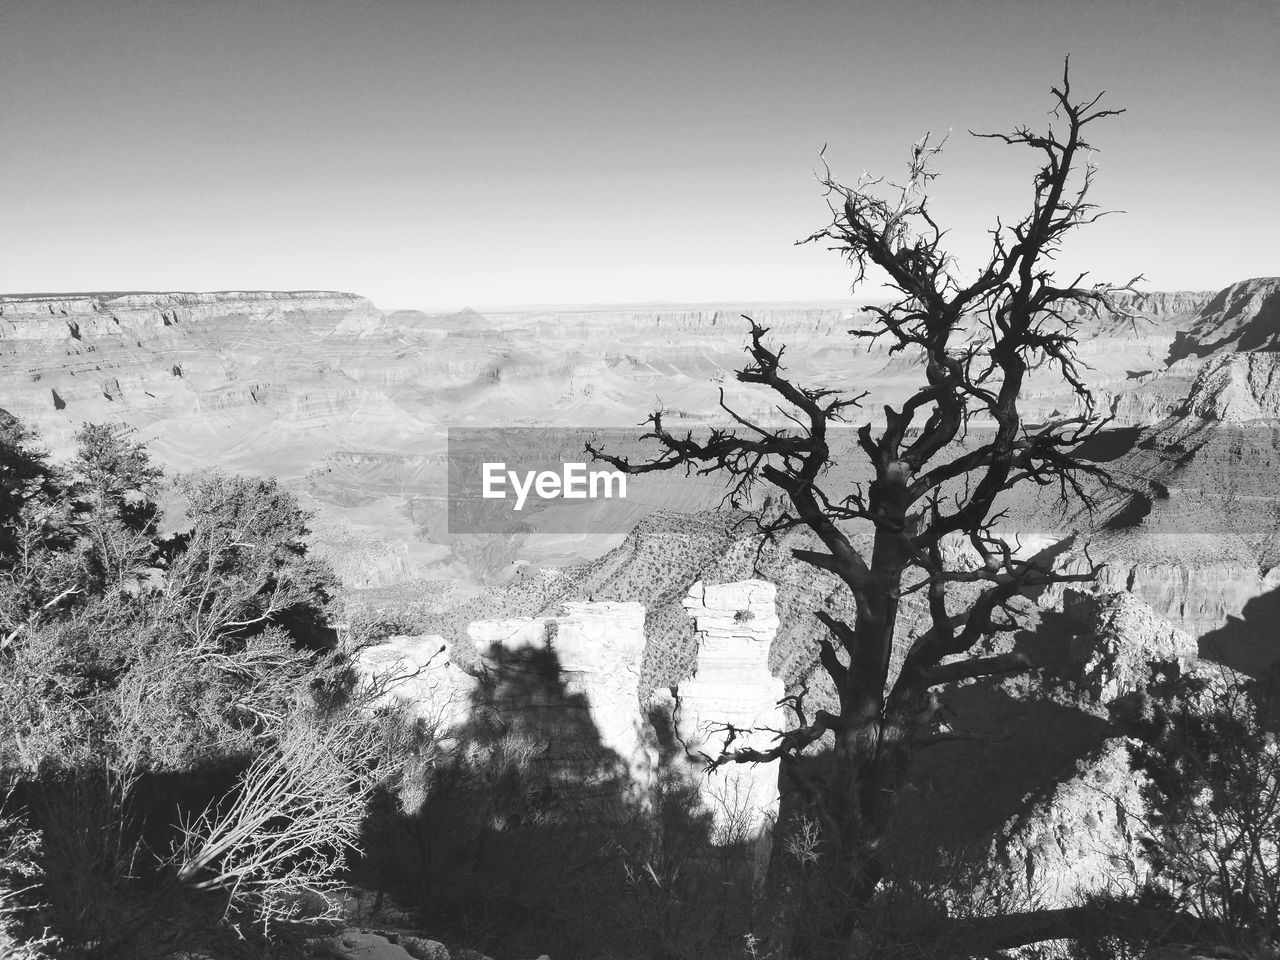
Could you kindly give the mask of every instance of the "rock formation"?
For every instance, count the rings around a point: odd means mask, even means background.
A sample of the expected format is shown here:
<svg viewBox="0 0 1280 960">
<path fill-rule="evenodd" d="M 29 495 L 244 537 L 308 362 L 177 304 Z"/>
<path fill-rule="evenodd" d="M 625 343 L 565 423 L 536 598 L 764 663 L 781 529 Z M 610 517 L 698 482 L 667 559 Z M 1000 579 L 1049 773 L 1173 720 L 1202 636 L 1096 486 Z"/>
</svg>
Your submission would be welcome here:
<svg viewBox="0 0 1280 960">
<path fill-rule="evenodd" d="M 439 636 L 402 636 L 391 636 L 378 645 L 362 649 L 354 665 L 379 694 L 376 704 L 403 704 L 413 716 L 423 720 L 441 735 L 446 737 L 470 720 L 478 680 L 451 661 L 449 644 Z"/>
<path fill-rule="evenodd" d="M 675 687 L 677 735 L 694 766 L 718 757 L 727 750 L 751 747 L 764 750 L 771 746 L 776 732 L 788 728 L 789 719 L 779 702 L 785 693 L 783 681 L 769 673 L 769 646 L 778 628 L 774 585 L 758 579 L 717 585 L 693 584 L 683 605 L 695 624 L 698 658 L 693 676 Z M 755 841 L 763 847 L 779 798 L 777 764 L 726 764 L 698 782 L 704 805 L 712 812 L 717 842 Z"/>
<path fill-rule="evenodd" d="M 1280 421 L 1280 353 L 1247 353 L 1217 356 L 1203 362 L 1185 400 L 1174 412 L 1175 416 L 1193 417 L 1223 423 L 1247 423 L 1261 420 Z"/>
<path fill-rule="evenodd" d="M 415 716 L 428 722 L 446 742 L 464 741 L 478 732 L 492 720 L 524 737 L 542 765 L 551 767 L 575 802 L 587 796 L 599 814 L 623 801 L 646 807 L 657 775 L 654 738 L 638 696 L 640 662 L 644 646 L 644 608 L 637 603 L 567 603 L 557 616 L 476 621 L 467 630 L 480 654 L 480 662 L 469 671 L 451 660 L 449 643 L 437 635 L 396 636 L 361 652 L 355 667 L 381 690 L 382 701 L 404 703 Z"/>
<path fill-rule="evenodd" d="M 1133 893 L 1147 876 L 1139 840 L 1143 829 L 1140 784 L 1130 768 L 1124 739 L 1110 739 L 1098 751 L 1079 762 L 1073 774 L 1052 786 L 1023 813 L 1008 823 L 992 844 L 989 856 L 991 887 L 983 893 L 992 897 L 1000 908 L 1011 911 L 1074 906 L 1089 895 Z"/>
<path fill-rule="evenodd" d="M 1094 701 L 1109 703 L 1128 693 L 1141 689 L 1147 681 L 1153 663 L 1172 662 L 1185 666 L 1199 656 L 1195 639 L 1156 615 L 1149 606 L 1130 593 L 1120 592 L 1098 595 L 1067 590 L 1064 600 L 1064 612 L 1082 624 L 1085 629 L 1072 640 L 1071 658 L 1078 673 L 1078 685 Z"/>
<path fill-rule="evenodd" d="M 620 758 L 630 782 L 637 787 L 637 796 L 643 796 L 651 786 L 656 764 L 651 735 L 639 701 L 640 664 L 645 645 L 643 605 L 637 603 L 567 602 L 560 616 L 543 619 L 547 648 L 556 660 L 566 696 L 583 699 L 586 703 L 590 721 L 601 747 Z"/>
<path fill-rule="evenodd" d="M 613 816 L 607 808 L 620 802 L 646 808 L 657 772 L 653 736 L 639 698 L 640 663 L 644 647 L 644 608 L 638 603 L 568 602 L 559 615 L 473 622 L 467 632 L 481 653 L 486 681 L 481 687 L 476 707 L 489 709 L 535 743 L 545 763 L 555 768 L 557 777 L 578 781 L 565 787 L 591 794 L 596 814 Z"/>
<path fill-rule="evenodd" d="M 1130 767 L 1125 738 L 1112 736 L 1078 762 L 1071 773 L 1032 796 L 1026 809 L 1007 823 L 991 845 L 990 862 L 998 868 L 990 893 L 1006 898 L 1005 909 L 1069 907 L 1092 895 L 1133 893 L 1149 876 L 1140 841 L 1145 828 L 1141 778 Z M 1196 641 L 1161 618 L 1139 599 L 1125 592 L 1097 595 L 1068 590 L 1064 598 L 1064 612 L 1081 628 L 1071 643 L 1070 657 L 1076 669 L 1079 692 L 1102 707 L 1144 687 L 1154 664 L 1174 662 L 1185 668 L 1197 661 Z"/>
<path fill-rule="evenodd" d="M 1185 356 L 1203 356 L 1226 350 L 1234 352 L 1280 350 L 1280 278 L 1257 278 L 1230 285 L 1214 295 L 1188 324 L 1171 351 L 1171 361 Z"/>
<path fill-rule="evenodd" d="M 648 708 L 667 709 L 684 757 L 671 772 L 695 790 L 720 842 L 748 842 L 767 852 L 767 828 L 776 812 L 779 795 L 776 765 L 728 765 L 708 776 L 704 765 L 728 747 L 767 747 L 789 720 L 780 705 L 785 683 L 769 672 L 770 647 L 778 628 L 774 584 L 755 579 L 715 585 L 693 584 L 682 605 L 693 624 L 696 652 L 692 675 L 648 704 L 639 696 L 640 666 L 646 643 L 644 606 L 636 602 L 566 601 L 556 615 L 477 620 L 467 625 L 467 635 L 481 654 L 481 664 L 473 676 L 450 661 L 448 644 L 440 636 L 394 637 L 361 653 L 358 668 L 386 686 L 385 698 L 409 704 L 414 713 L 459 737 L 483 710 L 494 710 L 503 723 L 537 741 L 537 752 L 560 771 L 625 793 L 612 798 L 646 806 L 659 774 L 656 732 Z"/>
</svg>

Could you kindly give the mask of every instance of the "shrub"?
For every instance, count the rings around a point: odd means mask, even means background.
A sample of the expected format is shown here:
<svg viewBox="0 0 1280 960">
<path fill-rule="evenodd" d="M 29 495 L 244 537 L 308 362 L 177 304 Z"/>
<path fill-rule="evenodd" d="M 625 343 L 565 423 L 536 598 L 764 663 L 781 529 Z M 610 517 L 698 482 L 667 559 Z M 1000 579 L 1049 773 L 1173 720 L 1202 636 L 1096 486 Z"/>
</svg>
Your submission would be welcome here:
<svg viewBox="0 0 1280 960">
<path fill-rule="evenodd" d="M 20 423 L 0 417 L 0 773 L 16 783 L 41 841 L 37 882 L 62 955 L 164 956 L 258 928 L 258 939 L 285 920 L 323 917 L 332 907 L 323 894 L 334 886 L 358 832 L 373 779 L 386 774 L 394 746 L 381 740 L 341 655 L 320 651 L 328 643 L 325 622 L 335 578 L 306 550 L 307 514 L 275 482 L 212 474 L 177 479 L 186 503 L 185 530 L 161 537 L 156 504 L 160 474 L 128 429 L 87 425 L 77 434 L 78 455 L 63 469 L 52 466 Z"/>
<path fill-rule="evenodd" d="M 349 713 L 341 716 L 294 721 L 284 730 L 275 749 L 257 755 L 227 797 L 185 822 L 171 858 L 179 882 L 197 890 L 217 891 L 225 897 L 227 912 L 251 917 L 266 928 L 275 923 L 300 920 L 315 921 L 338 919 L 340 875 L 359 835 L 367 802 L 378 781 L 374 774 L 378 745 L 369 735 L 370 724 Z"/>
<path fill-rule="evenodd" d="M 1158 668 L 1133 729 L 1132 763 L 1149 781 L 1143 791 L 1151 833 L 1143 844 L 1155 875 L 1147 898 L 1195 915 L 1235 934 L 1247 947 L 1274 946 L 1280 924 L 1280 748 L 1276 733 L 1279 716 L 1275 684 L 1233 676 L 1213 678 L 1182 675 L 1173 667 Z"/>
<path fill-rule="evenodd" d="M 43 960 L 57 943 L 46 931 L 28 929 L 33 925 L 32 916 L 36 908 L 32 892 L 40 876 L 38 861 L 40 843 L 38 834 L 31 829 L 22 815 L 6 809 L 9 805 L 7 801 L 0 805 L 0 956 L 10 960 Z"/>
</svg>

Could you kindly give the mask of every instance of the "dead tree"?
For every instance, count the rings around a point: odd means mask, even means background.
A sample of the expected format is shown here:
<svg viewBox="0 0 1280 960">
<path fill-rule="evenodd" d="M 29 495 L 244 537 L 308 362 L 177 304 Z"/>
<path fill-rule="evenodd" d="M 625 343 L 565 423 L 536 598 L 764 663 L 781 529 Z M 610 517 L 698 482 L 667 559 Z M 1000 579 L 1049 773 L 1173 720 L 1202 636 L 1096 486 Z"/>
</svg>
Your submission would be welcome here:
<svg viewBox="0 0 1280 960">
<path fill-rule="evenodd" d="M 1087 499 L 1086 485 L 1105 477 L 1103 468 L 1080 457 L 1080 445 L 1105 426 L 1076 358 L 1078 325 L 1101 308 L 1116 309 L 1110 294 L 1125 287 L 1056 282 L 1051 263 L 1065 236 L 1103 215 L 1087 198 L 1094 173 L 1085 128 L 1122 110 L 1100 108 L 1100 97 L 1074 99 L 1065 67 L 1047 130 L 981 135 L 1038 152 L 1041 162 L 1033 180 L 1031 212 L 1014 225 L 997 222 L 987 263 L 971 282 L 961 283 L 928 203 L 931 163 L 940 150 L 926 137 L 914 145 L 904 185 L 863 178 L 854 188 L 823 174 L 832 222 L 808 240 L 833 242 L 863 281 L 872 267 L 882 271 L 898 298 L 888 305 L 865 307 L 868 322 L 850 335 L 921 358 L 921 383 L 898 409 L 885 405 L 879 423 L 863 422 L 856 429 L 858 455 L 866 458 L 874 478 L 849 490 L 828 490 L 832 429 L 849 422 L 867 395 L 854 384 L 845 389 L 801 385 L 786 374 L 783 351 L 766 342 L 767 330 L 750 320 L 749 362 L 736 375 L 740 383 L 761 385 L 776 393 L 795 427 L 772 429 L 722 405 L 734 424 L 699 434 L 670 432 L 660 411 L 648 417 L 645 437 L 662 447 L 656 458 L 642 463 L 589 447 L 590 454 L 630 473 L 678 469 L 725 474 L 733 498 L 760 481 L 781 490 L 786 509 L 767 531 L 805 525 L 823 549 L 793 551 L 798 558 L 837 577 L 856 600 L 852 623 L 818 613 L 829 632 L 817 655 L 839 694 L 839 712 L 798 710 L 795 727 L 780 733 L 771 749 L 731 749 L 713 764 L 778 761 L 794 769 L 801 754 L 828 734 L 834 739 L 833 772 L 816 797 L 851 903 L 866 902 L 882 877 L 881 852 L 890 813 L 920 740 L 933 687 L 958 680 L 1006 673 L 1029 666 L 1019 655 L 972 656 L 979 640 L 1017 625 L 1010 603 L 1033 588 L 1092 577 L 1094 572 L 1063 574 L 1037 558 L 1022 558 L 995 530 L 999 496 L 1025 483 L 1051 487 L 1070 498 Z M 1018 404 L 1030 372 L 1047 367 L 1056 371 L 1077 399 L 1072 414 L 1033 424 L 1025 421 Z M 931 626 L 907 648 L 896 676 L 890 669 L 901 599 L 915 591 L 926 597 Z M 978 563 L 954 563 L 955 542 L 967 543 Z M 871 549 L 855 547 L 857 525 L 869 525 Z M 970 584 L 959 610 L 955 584 Z"/>
</svg>

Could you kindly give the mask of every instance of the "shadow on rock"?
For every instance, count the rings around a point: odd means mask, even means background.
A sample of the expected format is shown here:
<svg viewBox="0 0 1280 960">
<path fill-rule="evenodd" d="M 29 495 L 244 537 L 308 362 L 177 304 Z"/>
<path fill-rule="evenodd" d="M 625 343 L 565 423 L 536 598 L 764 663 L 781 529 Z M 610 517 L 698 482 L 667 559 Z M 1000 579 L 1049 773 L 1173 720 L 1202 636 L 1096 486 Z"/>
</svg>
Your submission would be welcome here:
<svg viewBox="0 0 1280 960">
<path fill-rule="evenodd" d="M 536 644 L 506 650 L 495 643 L 486 670 L 470 699 L 469 720 L 451 732 L 451 746 L 423 771 L 417 789 L 380 797 L 367 822 L 360 882 L 385 893 L 418 917 L 422 929 L 437 939 L 478 948 L 494 956 L 617 957 L 693 957 L 726 953 L 750 929 L 753 883 L 748 843 L 718 846 L 712 842 L 712 817 L 699 806 L 696 788 L 679 762 L 683 750 L 661 716 L 651 718 L 653 776 L 638 784 L 633 767 L 603 742 L 586 696 L 571 689 L 553 649 Z M 420 799 L 407 810 L 402 799 L 415 793 Z"/>
</svg>

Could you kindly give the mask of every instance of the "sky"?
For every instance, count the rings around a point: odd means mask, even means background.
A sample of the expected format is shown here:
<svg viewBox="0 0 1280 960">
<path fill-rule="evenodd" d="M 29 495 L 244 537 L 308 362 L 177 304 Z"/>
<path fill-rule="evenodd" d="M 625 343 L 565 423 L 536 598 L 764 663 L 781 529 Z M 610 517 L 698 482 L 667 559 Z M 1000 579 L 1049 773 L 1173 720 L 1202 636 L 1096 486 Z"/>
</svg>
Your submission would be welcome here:
<svg viewBox="0 0 1280 960">
<path fill-rule="evenodd" d="M 794 242 L 827 224 L 827 210 L 815 174 L 822 148 L 838 179 L 900 174 L 918 136 L 951 132 L 934 182 L 935 206 L 963 271 L 977 269 L 988 250 L 986 229 L 1027 209 L 1033 156 L 968 134 L 1045 123 L 1064 56 L 1070 54 L 1073 87 L 1128 111 L 1095 127 L 1096 202 L 1125 212 L 1084 230 L 1061 252 L 1060 269 L 1120 282 L 1142 272 L 1146 289 L 1215 289 L 1245 278 L 1280 274 L 1280 0 L 901 0 L 897 2 L 678 0 L 0 0 L 0 292 L 112 290 L 339 289 L 367 295 L 381 308 L 449 309 L 521 304 L 823 300 L 876 295 L 875 283 L 851 292 L 852 274 L 836 252 Z"/>
</svg>

